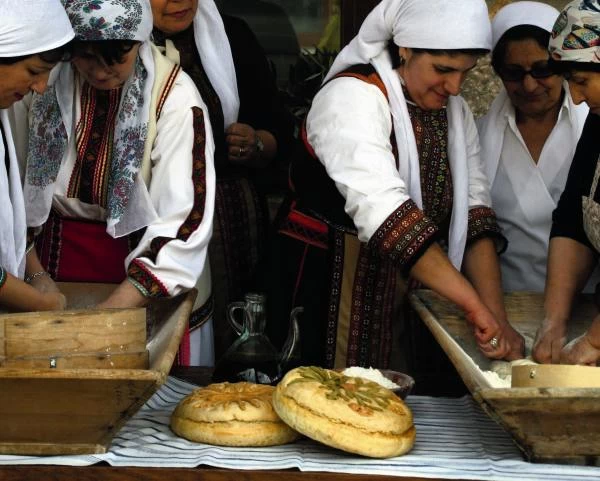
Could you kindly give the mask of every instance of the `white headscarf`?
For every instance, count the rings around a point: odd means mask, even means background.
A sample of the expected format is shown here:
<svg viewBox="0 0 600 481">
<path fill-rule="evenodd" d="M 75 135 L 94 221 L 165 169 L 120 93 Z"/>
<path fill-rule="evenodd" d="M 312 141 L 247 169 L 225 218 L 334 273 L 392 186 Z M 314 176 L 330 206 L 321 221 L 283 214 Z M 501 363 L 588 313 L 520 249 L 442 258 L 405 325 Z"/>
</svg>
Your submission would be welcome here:
<svg viewBox="0 0 600 481">
<path fill-rule="evenodd" d="M 0 57 L 21 57 L 58 48 L 72 39 L 74 34 L 67 16 L 59 0 L 1 0 L 0 5 Z M 0 122 L 2 126 L 4 141 L 0 139 L 0 266 L 16 277 L 23 278 L 25 267 L 26 229 L 25 210 L 18 165 L 6 109 L 0 111 Z M 5 149 L 4 140 L 9 150 Z"/>
<path fill-rule="evenodd" d="M 115 238 L 126 235 L 147 225 L 155 219 L 156 215 L 150 204 L 143 180 L 139 172 L 144 153 L 150 111 L 151 93 L 154 80 L 154 63 L 149 39 L 152 31 L 152 16 L 149 0 L 62 0 L 78 40 L 86 41 L 107 40 L 132 40 L 142 42 L 132 74 L 123 86 L 115 130 L 108 190 L 107 213 L 107 233 Z M 76 110 L 74 71 L 70 64 L 64 64 L 57 76 L 56 83 L 42 95 L 34 95 L 30 111 L 30 133 L 24 191 L 27 208 L 28 225 L 36 227 L 45 223 L 51 207 L 54 185 L 76 121 L 74 117 Z"/>
<path fill-rule="evenodd" d="M 398 74 L 393 68 L 386 44 L 391 38 L 397 46 L 430 49 L 491 49 L 491 31 L 487 7 L 484 0 L 427 0 L 382 0 L 365 19 L 357 35 L 337 56 L 324 81 L 326 82 L 338 73 L 355 64 L 371 63 L 383 81 L 388 94 L 400 159 L 400 175 L 408 187 L 409 194 L 418 207 L 422 209 L 419 160 L 415 138 Z M 449 257 L 454 266 L 460 269 L 464 252 L 468 222 L 468 174 L 466 166 L 466 144 L 461 100 L 451 97 L 448 104 L 449 140 L 449 154 L 454 188 L 453 209 L 449 237 Z"/>
<path fill-rule="evenodd" d="M 515 26 L 526 25 L 536 26 L 550 32 L 559 14 L 558 10 L 551 6 L 540 2 L 528 1 L 518 1 L 507 5 L 499 10 L 492 20 L 492 44 L 494 48 L 504 33 Z"/>
<path fill-rule="evenodd" d="M 514 114 L 514 108 L 505 89 L 503 87 L 494 100 L 485 116 L 477 122 L 482 146 L 482 152 L 485 156 L 484 164 L 486 173 L 491 185 L 494 182 L 504 141 L 504 135 L 510 114 Z M 500 38 L 511 28 L 520 25 L 532 25 L 543 29 L 550 33 L 555 21 L 559 14 L 558 10 L 548 5 L 539 2 L 525 1 L 519 1 L 508 5 L 499 10 L 492 21 L 492 28 L 495 47 Z M 569 92 L 568 86 L 565 81 L 563 87 L 565 92 L 571 131 L 574 146 L 577 142 L 588 110 L 584 105 L 575 106 Z"/>
<path fill-rule="evenodd" d="M 195 42 L 204 69 L 221 102 L 224 118 L 224 128 L 237 121 L 240 103 L 235 72 L 230 45 L 224 27 L 223 21 L 213 0 L 199 0 L 193 23 Z"/>
<path fill-rule="evenodd" d="M 0 57 L 16 57 L 29 55 L 54 49 L 65 44 L 74 37 L 74 33 L 64 9 L 59 0 L 1 0 L 0 5 Z"/>
</svg>

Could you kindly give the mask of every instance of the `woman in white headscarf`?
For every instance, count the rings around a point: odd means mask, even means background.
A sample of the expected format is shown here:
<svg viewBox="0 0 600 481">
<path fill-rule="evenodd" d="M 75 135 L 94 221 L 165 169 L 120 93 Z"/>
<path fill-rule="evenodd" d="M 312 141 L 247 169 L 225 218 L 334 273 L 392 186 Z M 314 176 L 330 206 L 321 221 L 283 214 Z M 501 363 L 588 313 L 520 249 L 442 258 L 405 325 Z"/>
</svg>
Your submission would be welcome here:
<svg viewBox="0 0 600 481">
<path fill-rule="evenodd" d="M 586 105 L 574 105 L 566 81 L 550 69 L 547 47 L 552 27 L 559 13 L 555 8 L 539 2 L 521 1 L 502 7 L 492 20 L 493 49 L 492 66 L 503 82 L 503 88 L 484 117 L 477 122 L 482 149 L 481 155 L 491 186 L 492 205 L 509 246 L 500 258 L 504 291 L 530 291 L 543 292 L 546 278 L 546 265 L 552 213 L 564 188 L 571 162 L 588 110 Z"/>
<path fill-rule="evenodd" d="M 34 95 L 29 110 L 29 134 L 24 188 L 28 226 L 38 231 L 37 246 L 43 268 L 56 280 L 80 282 L 111 282 L 119 285 L 98 307 L 130 307 L 146 305 L 153 298 L 174 296 L 195 287 L 205 267 L 214 205 L 213 139 L 206 106 L 190 78 L 151 44 L 152 18 L 149 0 L 64 0 L 65 8 L 76 34 L 72 62 L 62 67 L 53 86 L 42 95 Z M 185 337 L 179 360 L 185 364 L 200 364 L 199 340 Z"/>
<path fill-rule="evenodd" d="M 65 56 L 65 45 L 73 38 L 74 34 L 66 14 L 59 0 L 7 0 L 0 3 L 0 205 L 0 308 L 4 307 L 17 310 L 48 310 L 65 308 L 65 297 L 57 291 L 47 292 L 35 289 L 39 276 L 27 260 L 32 256 L 26 254 L 26 221 L 19 169 L 12 136 L 8 109 L 31 91 L 41 93 L 45 91 L 51 69 Z"/>
<path fill-rule="evenodd" d="M 460 2 L 404 0 L 384 0 L 366 17 L 357 36 L 340 52 L 327 76 L 325 84 L 315 97 L 303 131 L 307 155 L 292 162 L 291 179 L 296 197 L 279 227 L 280 252 L 272 274 L 277 285 L 268 302 L 280 310 L 269 314 L 273 337 L 281 338 L 276 323 L 285 324 L 285 312 L 295 305 L 306 307 L 302 320 L 302 361 L 329 366 L 357 365 L 387 367 L 393 343 L 400 335 L 402 327 L 402 297 L 409 279 L 428 286 L 459 305 L 472 325 L 479 348 L 489 357 L 513 359 L 522 355 L 522 339 L 507 322 L 500 285 L 500 275 L 494 239 L 504 243 L 490 206 L 488 186 L 480 161 L 478 137 L 472 115 L 458 91 L 467 73 L 491 46 L 491 31 L 484 0 L 465 0 Z"/>
<path fill-rule="evenodd" d="M 553 214 L 548 257 L 548 271 L 545 292 L 545 318 L 537 334 L 532 355 L 538 362 L 597 365 L 600 360 L 600 315 L 596 316 L 588 330 L 582 335 L 567 343 L 568 323 L 573 303 L 597 265 L 600 252 L 600 192 L 597 185 L 600 174 L 600 143 L 597 136 L 600 131 L 600 2 L 596 0 L 577 0 L 569 3 L 563 8 L 554 25 L 549 45 L 552 68 L 567 78 L 574 103 L 586 103 L 590 110 L 575 152 L 564 191 Z M 599 292 L 596 288 L 596 302 L 599 306 Z"/>
</svg>

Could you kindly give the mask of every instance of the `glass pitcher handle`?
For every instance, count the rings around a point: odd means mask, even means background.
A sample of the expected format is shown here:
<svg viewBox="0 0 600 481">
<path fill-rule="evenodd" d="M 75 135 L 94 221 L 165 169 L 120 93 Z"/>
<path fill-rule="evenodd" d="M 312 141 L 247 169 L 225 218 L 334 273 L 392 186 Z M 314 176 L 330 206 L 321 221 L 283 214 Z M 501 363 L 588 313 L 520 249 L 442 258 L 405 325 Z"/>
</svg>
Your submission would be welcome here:
<svg viewBox="0 0 600 481">
<path fill-rule="evenodd" d="M 245 310 L 246 303 L 242 301 L 233 302 L 228 305 L 227 317 L 230 324 L 234 330 L 238 334 L 236 335 L 241 335 L 244 329 L 244 326 L 237 322 L 234 317 L 234 312 L 240 308 L 244 313 L 243 315 L 245 316 Z"/>
</svg>

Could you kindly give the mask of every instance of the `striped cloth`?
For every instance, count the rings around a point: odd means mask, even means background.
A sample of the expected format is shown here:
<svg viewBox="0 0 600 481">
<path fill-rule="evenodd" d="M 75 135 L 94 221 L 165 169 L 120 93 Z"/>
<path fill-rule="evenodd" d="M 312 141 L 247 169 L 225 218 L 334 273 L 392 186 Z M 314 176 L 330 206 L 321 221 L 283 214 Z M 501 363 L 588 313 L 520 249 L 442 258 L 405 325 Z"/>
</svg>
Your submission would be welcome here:
<svg viewBox="0 0 600 481">
<path fill-rule="evenodd" d="M 304 440 L 286 446 L 263 448 L 227 448 L 189 442 L 174 435 L 168 427 L 170 415 L 178 402 L 196 386 L 171 377 L 167 382 L 122 429 L 115 438 L 108 453 L 100 455 L 41 457 L 19 456 L 0 456 L 0 464 L 40 464 L 85 466 L 104 461 L 113 466 L 166 467 L 194 467 L 202 465 L 239 470 L 279 469 L 297 468 L 301 471 L 391 475 L 409 477 L 486 480 L 543 481 L 578 481 L 588 479 L 600 480 L 600 468 L 579 466 L 526 463 L 509 436 L 483 413 L 469 396 L 457 399 L 411 396 L 406 400 L 414 415 L 417 437 L 414 449 L 407 455 L 389 459 L 371 459 L 345 453 L 309 440 Z"/>
</svg>

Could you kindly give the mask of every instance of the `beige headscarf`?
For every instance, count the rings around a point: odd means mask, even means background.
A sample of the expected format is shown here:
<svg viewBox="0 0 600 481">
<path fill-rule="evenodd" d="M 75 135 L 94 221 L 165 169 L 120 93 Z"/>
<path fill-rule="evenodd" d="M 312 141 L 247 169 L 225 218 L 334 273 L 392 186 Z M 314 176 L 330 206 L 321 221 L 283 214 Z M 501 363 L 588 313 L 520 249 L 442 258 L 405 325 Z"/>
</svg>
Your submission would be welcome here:
<svg viewBox="0 0 600 481">
<path fill-rule="evenodd" d="M 408 187 L 409 194 L 418 207 L 422 208 L 419 161 L 415 138 L 399 77 L 393 68 L 386 44 L 391 38 L 397 46 L 430 49 L 491 49 L 491 31 L 487 7 L 484 0 L 428 0 L 382 0 L 365 19 L 357 35 L 337 56 L 324 81 L 326 82 L 338 73 L 352 65 L 371 63 L 384 83 L 388 94 L 400 159 L 400 175 Z M 464 252 L 468 224 L 469 192 L 465 134 L 463 126 L 463 104 L 459 99 L 451 98 L 448 103 L 449 137 L 449 157 L 453 174 L 454 199 L 450 230 L 449 257 L 455 267 L 460 268 Z"/>
<path fill-rule="evenodd" d="M 554 25 L 549 46 L 549 51 L 554 59 L 562 61 L 600 63 L 600 2 L 596 0 L 574 0 L 564 7 Z"/>
</svg>

